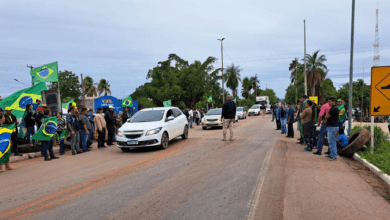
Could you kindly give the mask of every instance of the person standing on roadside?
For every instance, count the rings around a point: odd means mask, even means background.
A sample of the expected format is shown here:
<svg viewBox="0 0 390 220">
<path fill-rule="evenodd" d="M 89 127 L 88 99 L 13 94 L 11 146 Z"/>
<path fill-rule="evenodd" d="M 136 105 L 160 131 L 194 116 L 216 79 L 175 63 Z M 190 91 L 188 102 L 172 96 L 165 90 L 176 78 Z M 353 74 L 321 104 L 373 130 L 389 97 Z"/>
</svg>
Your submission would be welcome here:
<svg viewBox="0 0 390 220">
<path fill-rule="evenodd" d="M 287 120 L 287 114 L 285 106 L 284 102 L 283 104 L 282 102 L 280 112 L 281 128 L 281 134 L 286 134 L 287 132 L 287 126 L 286 128 Z"/>
<path fill-rule="evenodd" d="M 122 120 L 122 124 L 124 124 L 128 121 L 127 120 L 131 118 L 131 114 L 129 108 L 124 108 L 124 111 L 121 118 Z"/>
<path fill-rule="evenodd" d="M 107 126 L 108 137 L 107 141 L 107 145 L 109 146 L 113 145 L 113 141 L 115 132 L 116 119 L 114 115 L 114 109 L 112 105 L 111 104 L 105 114 L 105 118 Z"/>
<path fill-rule="evenodd" d="M 328 157 L 330 161 L 333 161 L 337 159 L 337 148 L 336 137 L 337 133 L 339 130 L 339 109 L 336 104 L 336 99 L 332 97 L 328 99 L 331 106 L 331 108 L 325 118 L 327 119 L 327 132 L 329 144 L 330 155 L 326 157 Z"/>
<path fill-rule="evenodd" d="M 263 116 L 265 116 L 265 114 L 266 108 L 264 104 L 263 103 L 260 107 L 262 117 Z"/>
<path fill-rule="evenodd" d="M 10 164 L 11 149 L 9 149 L 0 159 L 0 173 L 5 172 L 9 170 L 13 170 L 15 169 L 11 167 Z M 0 106 L 0 125 L 3 125 L 5 121 L 4 108 L 3 110 Z"/>
<path fill-rule="evenodd" d="M 78 123 L 80 123 L 76 119 L 75 107 L 71 106 L 68 110 L 68 114 L 66 120 L 66 125 L 68 129 L 71 134 L 71 145 L 72 155 L 76 155 L 78 153 L 82 153 L 80 150 L 79 145 L 80 139 L 79 141 L 78 128 Z"/>
<path fill-rule="evenodd" d="M 95 128 L 94 120 L 93 109 L 88 109 L 88 112 L 87 117 L 91 125 L 90 134 L 88 140 L 92 142 L 93 142 L 95 138 L 94 135 L 94 129 L 95 131 L 94 126 Z"/>
<path fill-rule="evenodd" d="M 339 127 L 340 129 L 344 129 L 344 124 L 346 116 L 346 111 L 345 106 L 341 103 L 343 103 L 343 100 L 342 99 L 338 99 L 337 101 L 337 105 L 339 110 Z"/>
<path fill-rule="evenodd" d="M 189 124 L 190 128 L 193 128 L 193 122 L 194 116 L 192 107 L 189 112 Z"/>
<path fill-rule="evenodd" d="M 274 109 L 276 121 L 276 125 L 278 127 L 274 130 L 281 130 L 281 117 L 280 119 L 281 108 L 279 107 L 279 103 L 276 103 L 275 109 Z"/>
<path fill-rule="evenodd" d="M 57 157 L 54 155 L 53 148 L 53 140 L 49 140 L 51 141 L 41 141 L 42 143 L 42 150 L 44 158 L 44 161 L 49 161 L 53 159 L 59 159 L 59 157 Z M 46 108 L 48 109 L 45 109 L 43 119 L 48 118 L 50 118 L 52 116 L 50 108 Z M 50 154 L 50 159 L 49 157 Z M 49 155 L 48 153 L 49 151 Z"/>
<path fill-rule="evenodd" d="M 288 129 L 288 133 L 287 137 L 290 138 L 294 138 L 294 131 L 293 124 L 295 120 L 294 115 L 295 111 L 293 107 L 292 108 L 292 103 L 290 102 L 287 103 L 288 106 L 287 119 L 288 117 L 287 121 Z"/>
<path fill-rule="evenodd" d="M 313 139 L 314 133 L 313 135 L 314 129 L 313 130 L 314 124 L 314 117 L 315 119 L 314 111 L 313 107 L 314 108 L 313 104 L 311 100 L 307 100 L 305 104 L 305 107 L 301 115 L 301 118 L 303 125 L 304 136 L 305 142 L 307 145 L 307 147 L 303 150 L 308 151 L 312 151 L 313 147 Z"/>
<path fill-rule="evenodd" d="M 13 151 L 15 156 L 22 156 L 22 154 L 18 152 L 17 142 L 18 132 L 17 128 L 18 124 L 17 118 L 11 113 L 12 111 L 10 107 L 6 107 L 5 109 L 6 111 L 4 124 L 10 124 L 8 125 L 15 124 L 15 128 L 11 136 L 12 150 Z"/>
<path fill-rule="evenodd" d="M 196 123 L 198 127 L 200 123 L 200 118 L 201 118 L 200 114 L 200 110 L 201 109 L 197 108 L 196 113 Z"/>
<path fill-rule="evenodd" d="M 87 117 L 88 111 L 88 109 L 83 107 L 80 116 L 80 121 L 81 125 L 80 134 L 81 144 L 83 152 L 87 152 L 91 151 L 88 149 L 88 142 L 91 126 L 91 125 Z"/>
<path fill-rule="evenodd" d="M 204 114 L 204 109 L 202 108 L 200 112 L 201 117 L 200 120 L 201 122 L 201 120 L 204 116 L 205 112 Z"/>
<path fill-rule="evenodd" d="M 56 134 L 57 132 L 57 137 L 59 137 L 59 143 L 60 147 L 59 151 L 60 155 L 66 154 L 65 153 L 65 149 L 64 142 L 66 137 L 61 137 L 62 132 L 67 132 L 65 128 L 66 127 L 66 123 L 64 119 L 62 118 L 62 114 L 63 113 L 59 112 L 57 114 L 57 129 Z"/>
<path fill-rule="evenodd" d="M 103 110 L 100 106 L 97 110 L 97 114 L 95 118 L 94 117 L 95 126 L 96 124 L 95 130 L 97 131 L 98 135 L 98 149 L 105 148 L 104 144 L 105 140 L 105 134 L 107 129 L 106 122 L 106 121 L 103 115 L 102 114 Z"/>
<path fill-rule="evenodd" d="M 331 108 L 330 104 L 329 103 L 329 98 L 326 98 L 326 103 L 324 103 L 321 107 L 320 113 L 318 119 L 318 126 L 320 126 L 320 130 L 317 142 L 317 151 L 312 154 L 320 155 L 322 154 L 322 150 L 324 143 L 325 136 L 327 135 L 327 121 L 326 116 L 329 112 Z M 328 154 L 330 153 L 329 150 L 324 154 Z"/>
<path fill-rule="evenodd" d="M 236 112 L 236 107 L 235 103 L 231 100 L 231 96 L 229 94 L 227 97 L 227 101 L 223 104 L 222 111 L 222 117 L 221 117 L 223 121 L 223 137 L 222 141 L 226 141 L 227 128 L 228 129 L 229 127 L 230 137 L 230 141 L 233 141 L 233 125 L 235 120 Z"/>
<path fill-rule="evenodd" d="M 33 111 L 37 111 L 38 107 L 41 105 L 42 101 L 39 97 L 37 100 L 36 98 L 36 103 L 31 104 L 33 105 Z"/>
<path fill-rule="evenodd" d="M 31 135 L 32 137 L 35 133 L 35 123 L 33 115 L 33 105 L 31 104 L 27 104 L 26 107 L 26 111 L 25 116 L 23 119 L 24 123 L 25 121 L 27 131 L 26 134 L 27 140 L 27 144 L 31 144 Z M 35 140 L 32 140 L 32 146 L 34 146 L 35 142 Z"/>
<path fill-rule="evenodd" d="M 36 112 L 33 117 L 34 117 L 34 119 L 38 130 L 40 128 L 42 123 L 42 119 L 44 115 L 43 113 L 43 109 L 42 107 L 38 107 Z"/>
</svg>

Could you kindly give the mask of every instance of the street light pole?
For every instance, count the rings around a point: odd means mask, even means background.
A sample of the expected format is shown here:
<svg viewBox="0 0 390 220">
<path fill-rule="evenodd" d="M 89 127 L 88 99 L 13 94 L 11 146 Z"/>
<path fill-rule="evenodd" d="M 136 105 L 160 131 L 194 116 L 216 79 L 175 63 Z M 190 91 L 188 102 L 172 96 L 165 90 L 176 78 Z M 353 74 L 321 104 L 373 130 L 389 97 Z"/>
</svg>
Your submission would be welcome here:
<svg viewBox="0 0 390 220">
<path fill-rule="evenodd" d="M 349 86 L 349 108 L 348 108 L 350 112 L 348 115 L 348 135 L 351 135 L 352 117 L 351 111 L 352 109 L 352 97 L 353 79 L 353 60 L 354 42 L 354 29 L 355 11 L 355 0 L 352 0 L 352 10 L 351 29 L 351 43 L 350 62 L 350 67 Z"/>
<path fill-rule="evenodd" d="M 223 39 L 219 39 L 217 40 L 221 41 L 221 51 L 222 67 L 222 88 L 223 92 L 222 90 L 223 96 L 223 103 L 225 102 L 224 87 L 224 77 L 223 70 L 224 72 L 223 65 L 223 40 L 226 38 L 221 38 Z"/>
<path fill-rule="evenodd" d="M 307 95 L 307 79 L 306 66 L 307 68 L 306 59 L 306 30 L 305 19 L 304 22 L 304 68 L 305 84 L 305 95 Z"/>
</svg>

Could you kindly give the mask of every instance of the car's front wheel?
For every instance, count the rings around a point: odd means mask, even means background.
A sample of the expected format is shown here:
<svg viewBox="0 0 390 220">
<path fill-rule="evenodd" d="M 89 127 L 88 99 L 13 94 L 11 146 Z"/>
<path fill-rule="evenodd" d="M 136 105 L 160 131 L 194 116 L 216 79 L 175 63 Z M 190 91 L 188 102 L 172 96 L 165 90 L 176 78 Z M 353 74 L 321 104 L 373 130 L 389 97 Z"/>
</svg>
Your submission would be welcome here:
<svg viewBox="0 0 390 220">
<path fill-rule="evenodd" d="M 168 132 L 164 132 L 161 139 L 161 146 L 163 149 L 167 149 L 168 147 L 169 141 L 169 137 L 167 133 Z"/>
<path fill-rule="evenodd" d="M 181 137 L 183 138 L 181 139 L 187 139 L 188 137 L 188 128 L 187 124 L 184 128 L 184 129 L 183 133 Z"/>
<path fill-rule="evenodd" d="M 202 127 L 203 130 L 206 130 L 208 128 L 206 127 Z"/>
</svg>

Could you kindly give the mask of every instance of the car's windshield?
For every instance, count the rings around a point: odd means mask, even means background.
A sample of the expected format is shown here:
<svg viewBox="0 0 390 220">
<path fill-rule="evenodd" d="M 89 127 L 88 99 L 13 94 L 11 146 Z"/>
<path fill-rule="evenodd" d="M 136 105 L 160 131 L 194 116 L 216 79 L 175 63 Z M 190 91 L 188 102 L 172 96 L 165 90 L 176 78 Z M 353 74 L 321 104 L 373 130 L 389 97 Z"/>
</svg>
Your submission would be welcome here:
<svg viewBox="0 0 390 220">
<path fill-rule="evenodd" d="M 142 122 L 149 122 L 158 121 L 162 120 L 165 110 L 151 110 L 149 111 L 140 111 L 135 114 L 131 118 L 129 122 L 131 123 Z"/>
<path fill-rule="evenodd" d="M 213 110 L 209 110 L 207 113 L 207 115 L 222 115 L 222 109 L 211 109 Z"/>
<path fill-rule="evenodd" d="M 243 107 L 239 107 L 235 110 L 238 111 L 243 111 Z"/>
<path fill-rule="evenodd" d="M 255 105 L 250 108 L 252 109 L 259 109 L 260 107 L 260 105 Z"/>
</svg>

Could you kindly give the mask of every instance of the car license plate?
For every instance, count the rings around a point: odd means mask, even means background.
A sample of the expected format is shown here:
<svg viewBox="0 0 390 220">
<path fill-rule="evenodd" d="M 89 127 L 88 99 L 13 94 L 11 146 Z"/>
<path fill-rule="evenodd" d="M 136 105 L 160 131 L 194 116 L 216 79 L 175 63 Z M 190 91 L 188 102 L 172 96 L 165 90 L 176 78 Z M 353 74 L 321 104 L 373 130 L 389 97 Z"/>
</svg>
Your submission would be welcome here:
<svg viewBox="0 0 390 220">
<path fill-rule="evenodd" d="M 128 140 L 127 143 L 127 145 L 138 145 L 138 140 Z"/>
<path fill-rule="evenodd" d="M 211 126 L 218 125 L 216 124 L 208 124 Z"/>
</svg>

